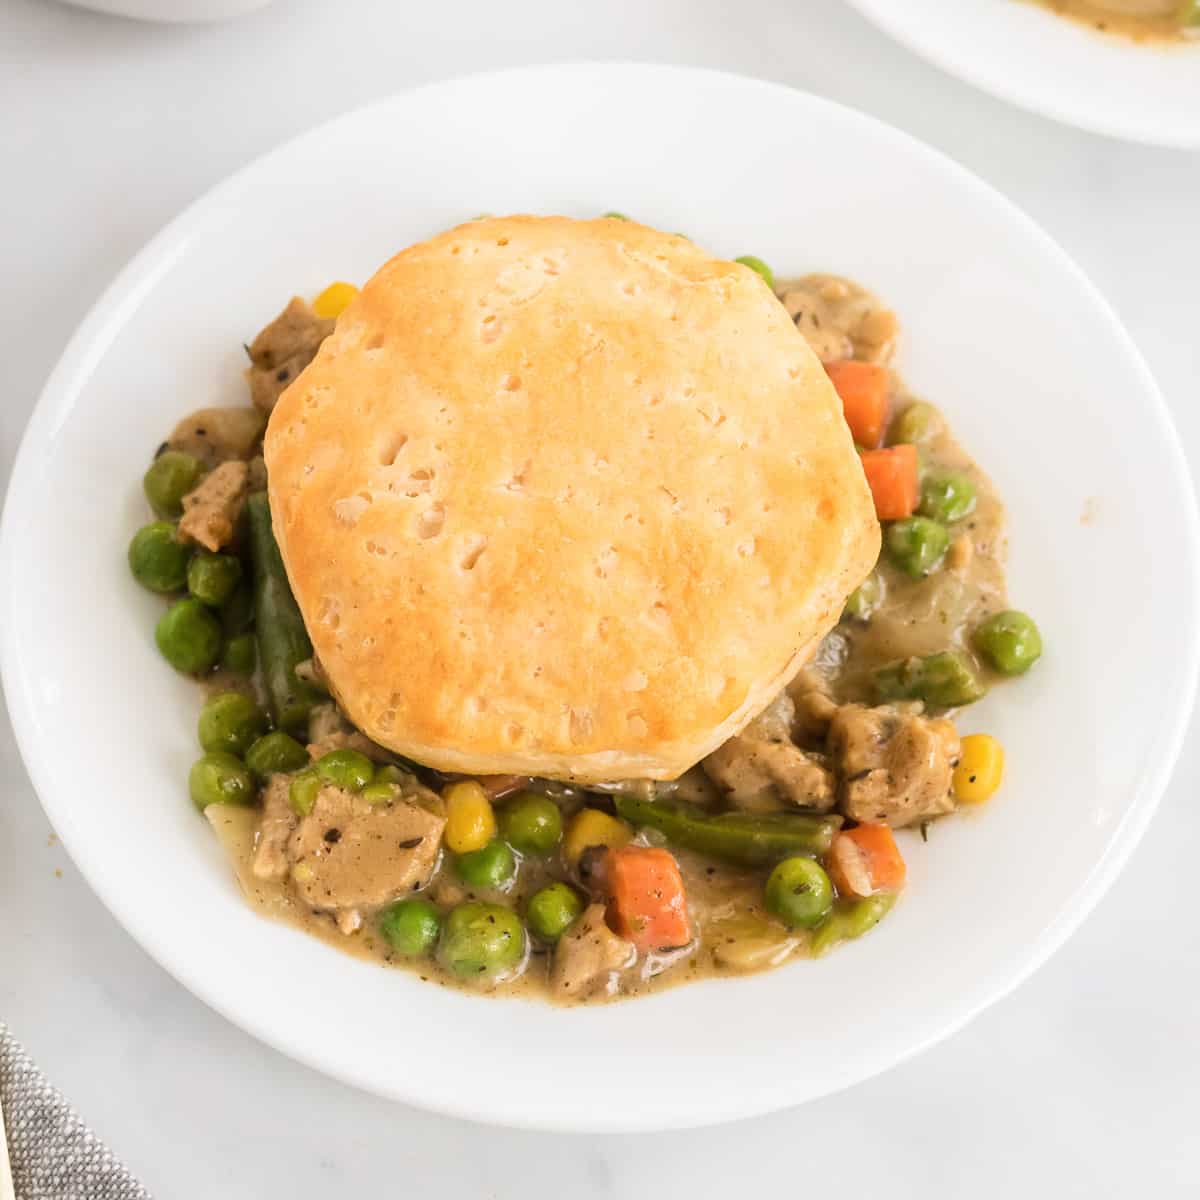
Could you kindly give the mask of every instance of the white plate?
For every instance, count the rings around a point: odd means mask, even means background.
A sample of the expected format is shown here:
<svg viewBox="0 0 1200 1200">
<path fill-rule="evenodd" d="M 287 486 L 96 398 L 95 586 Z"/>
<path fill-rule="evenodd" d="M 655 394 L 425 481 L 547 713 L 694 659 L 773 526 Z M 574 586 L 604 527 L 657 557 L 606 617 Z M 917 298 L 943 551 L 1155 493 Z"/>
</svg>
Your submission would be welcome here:
<svg viewBox="0 0 1200 1200">
<path fill-rule="evenodd" d="M 858 10 L 906 46 L 951 73 L 1007 101 L 1087 130 L 1148 144 L 1188 147 L 1200 146 L 1200 39 L 1184 44 L 1138 44 L 1098 32 L 1032 4 L 1006 0 L 848 0 Z"/>
<path fill-rule="evenodd" d="M 67 848 L 102 900 L 150 953 L 198 996 L 268 1043 L 339 1078 L 424 1107 L 512 1125 L 603 1130 L 682 1126 L 756 1114 L 819 1096 L 877 1072 L 946 1035 L 1014 986 L 1062 941 L 1108 885 L 1147 823 L 1174 761 L 1189 707 L 1197 661 L 1196 511 L 1175 434 L 1149 373 L 1109 308 L 1060 250 L 1003 198 L 935 152 L 864 116 L 784 88 L 705 72 L 640 66 L 563 66 L 475 78 L 414 91 L 326 125 L 252 165 L 186 211 L 134 260 L 87 317 L 46 387 L 15 466 L 0 543 L 3 669 L 13 721 L 37 791 Z M 689 986 L 630 1003 L 570 1010 L 456 993 L 354 959 L 254 913 L 240 900 L 215 839 L 185 797 L 199 699 L 195 685 L 164 668 L 151 639 L 160 602 L 134 585 L 124 561 L 128 536 L 146 517 L 138 481 L 162 433 L 190 408 L 244 397 L 242 343 L 295 291 L 311 294 L 332 278 L 362 279 L 395 249 L 481 210 L 592 213 L 616 207 L 731 256 L 753 251 L 782 271 L 838 270 L 875 287 L 896 305 L 907 335 L 901 365 L 913 385 L 944 406 L 1010 502 L 1013 597 L 1040 619 L 1048 651 L 1034 673 L 968 712 L 966 727 L 991 729 L 1007 744 L 1010 766 L 1004 792 L 984 811 L 937 825 L 928 845 L 908 839 L 912 883 L 904 900 L 878 932 L 817 964 L 798 962 L 774 973 Z"/>
<path fill-rule="evenodd" d="M 184 23 L 228 20 L 265 7 L 272 0 L 66 0 L 77 7 L 86 8 L 114 15 L 149 21 L 172 23 Z"/>
</svg>

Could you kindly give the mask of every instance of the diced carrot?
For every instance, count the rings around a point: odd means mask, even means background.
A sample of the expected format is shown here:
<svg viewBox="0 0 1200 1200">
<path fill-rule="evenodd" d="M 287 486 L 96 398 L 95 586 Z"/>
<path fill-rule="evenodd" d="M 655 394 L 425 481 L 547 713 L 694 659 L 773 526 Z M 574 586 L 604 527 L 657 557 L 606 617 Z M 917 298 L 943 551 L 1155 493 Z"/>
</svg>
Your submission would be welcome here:
<svg viewBox="0 0 1200 1200">
<path fill-rule="evenodd" d="M 825 368 L 842 401 L 845 418 L 856 443 L 868 449 L 874 449 L 880 444 L 887 418 L 890 373 L 887 367 L 876 364 L 848 360 L 826 363 Z"/>
<path fill-rule="evenodd" d="M 862 465 L 874 499 L 877 515 L 880 520 L 894 520 L 906 518 L 913 514 L 919 501 L 919 465 L 917 447 L 911 444 L 900 444 L 886 449 L 868 450 L 861 454 Z"/>
<path fill-rule="evenodd" d="M 840 894 L 863 897 L 882 892 L 898 892 L 903 887 L 906 877 L 906 866 L 888 825 L 863 824 L 837 834 L 832 845 L 827 864 L 830 875 Z"/>
<path fill-rule="evenodd" d="M 692 939 L 683 883 L 676 860 L 667 849 L 627 845 L 607 852 L 606 875 L 610 894 L 609 921 L 615 931 L 641 949 L 656 949 L 683 946 Z"/>
</svg>

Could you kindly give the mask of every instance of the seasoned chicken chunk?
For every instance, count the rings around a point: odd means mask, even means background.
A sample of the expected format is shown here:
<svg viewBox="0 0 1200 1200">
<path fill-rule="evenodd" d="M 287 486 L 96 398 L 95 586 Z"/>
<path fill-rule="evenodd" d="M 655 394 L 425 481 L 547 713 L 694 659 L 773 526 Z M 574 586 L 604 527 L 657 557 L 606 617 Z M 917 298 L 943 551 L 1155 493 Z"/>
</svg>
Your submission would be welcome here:
<svg viewBox="0 0 1200 1200">
<path fill-rule="evenodd" d="M 555 948 L 550 981 L 553 994 L 561 998 L 577 999 L 611 988 L 615 972 L 632 965 L 636 957 L 636 950 L 632 943 L 618 936 L 606 925 L 604 905 L 596 903 L 589 906 L 562 936 Z"/>
<path fill-rule="evenodd" d="M 397 755 L 369 739 L 348 722 L 333 702 L 314 707 L 309 716 L 308 742 L 307 749 L 311 759 L 315 761 L 331 751 L 339 749 L 354 749 L 377 763 L 396 763 Z M 297 675 L 302 677 L 298 668 Z"/>
<path fill-rule="evenodd" d="M 181 540 L 192 541 L 211 551 L 215 551 L 232 541 L 237 521 L 240 516 L 247 497 L 249 469 L 244 461 L 228 461 L 217 467 L 183 498 L 183 514 L 178 527 L 178 534 Z"/>
<path fill-rule="evenodd" d="M 797 328 L 820 359 L 825 362 L 854 358 L 871 362 L 885 363 L 891 358 L 898 335 L 898 322 L 893 312 L 884 307 L 875 296 L 843 279 L 826 275 L 811 275 L 784 285 L 782 301 Z"/>
<path fill-rule="evenodd" d="M 952 811 L 951 774 L 960 753 L 959 738 L 951 721 L 928 719 L 891 706 L 869 707 L 852 704 L 839 707 L 831 722 L 827 743 L 831 758 L 842 780 L 839 807 L 844 814 L 863 823 L 887 823 L 896 828 Z"/>
<path fill-rule="evenodd" d="M 335 321 L 318 317 L 303 299 L 295 296 L 278 317 L 263 329 L 247 349 L 252 363 L 247 373 L 253 404 L 263 412 L 269 413 L 282 393 L 313 359 L 322 342 L 334 329 Z"/>
<path fill-rule="evenodd" d="M 292 882 L 301 898 L 314 908 L 346 914 L 377 908 L 402 895 L 426 887 L 436 869 L 445 820 L 416 804 L 401 799 L 391 804 L 372 805 L 358 795 L 330 785 L 319 790 L 311 813 L 299 821 L 289 843 Z"/>
<path fill-rule="evenodd" d="M 791 730 L 795 716 L 795 704 L 787 692 L 782 692 L 771 705 L 739 734 L 727 741 L 703 761 L 702 766 L 709 778 L 726 792 L 728 801 L 746 811 L 774 811 L 789 803 L 799 807 L 828 810 L 836 800 L 832 773 L 813 755 L 797 747 L 791 740 Z"/>
</svg>

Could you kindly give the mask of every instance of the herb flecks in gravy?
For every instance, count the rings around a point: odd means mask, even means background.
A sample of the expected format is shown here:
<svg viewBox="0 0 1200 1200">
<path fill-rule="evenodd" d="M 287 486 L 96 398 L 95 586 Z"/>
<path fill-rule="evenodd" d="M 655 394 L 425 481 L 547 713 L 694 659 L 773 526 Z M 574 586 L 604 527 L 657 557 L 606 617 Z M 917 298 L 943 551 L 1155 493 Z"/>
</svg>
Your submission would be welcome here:
<svg viewBox="0 0 1200 1200">
<path fill-rule="evenodd" d="M 148 471 L 145 488 L 160 520 L 138 532 L 129 560 L 136 579 L 173 600 L 156 634 L 167 661 L 201 678 L 209 699 L 189 791 L 228 854 L 242 892 L 254 907 L 354 954 L 414 970 L 425 980 L 572 1003 L 633 995 L 694 979 L 764 970 L 862 935 L 885 915 L 904 883 L 905 865 L 893 828 L 926 834 L 930 821 L 988 797 L 999 783 L 1003 751 L 982 734 L 961 741 L 949 715 L 1005 676 L 1025 671 L 1041 651 L 1036 626 L 1006 606 L 1004 510 L 988 478 L 957 442 L 941 412 L 911 395 L 889 365 L 900 333 L 896 317 L 869 292 L 835 275 L 780 280 L 775 294 L 831 373 L 886 529 L 881 558 L 807 668 L 743 731 L 672 784 L 630 779 L 584 789 L 562 781 L 505 777 L 463 781 L 406 762 L 354 729 L 329 697 L 274 545 L 259 449 L 265 413 L 314 355 L 337 315 L 324 292 L 313 309 L 297 298 L 249 345 L 250 406 L 204 410 L 180 422 Z M 232 590 L 218 606 L 183 590 L 197 561 L 225 557 Z M 236 472 L 238 487 L 216 486 Z"/>
</svg>

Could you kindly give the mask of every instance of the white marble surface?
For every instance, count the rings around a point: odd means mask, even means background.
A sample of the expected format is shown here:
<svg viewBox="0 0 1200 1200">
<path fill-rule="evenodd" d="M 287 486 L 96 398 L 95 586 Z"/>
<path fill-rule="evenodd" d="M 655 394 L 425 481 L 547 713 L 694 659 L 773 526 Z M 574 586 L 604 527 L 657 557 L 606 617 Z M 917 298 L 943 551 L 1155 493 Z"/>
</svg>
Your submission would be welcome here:
<svg viewBox="0 0 1200 1200">
<path fill-rule="evenodd" d="M 0 1015 L 108 1142 L 160 1197 L 371 1196 L 443 1187 L 453 1197 L 709 1197 L 751 1178 L 753 1191 L 935 1197 L 1196 1195 L 1200 1188 L 1200 1026 L 1200 942 L 1193 913 L 1200 828 L 1200 749 L 1192 741 L 1147 838 L 1108 897 L 1064 949 L 1026 985 L 948 1042 L 875 1080 L 805 1108 L 717 1130 L 644 1137 L 555 1137 L 484 1129 L 388 1104 L 328 1081 L 254 1042 L 201 1005 L 152 963 L 100 907 L 51 836 L 0 713 Z M 160 29 L 87 14 L 43 0 L 0 0 L 0 324 L 4 366 L 0 403 L 0 483 L 5 483 L 28 410 L 65 339 L 108 279 L 179 208 L 236 167 L 313 122 L 411 84 L 495 66 L 571 58 L 636 58 L 708 65 L 796 84 L 873 113 L 934 143 L 1005 191 L 1056 235 L 1105 291 L 1131 328 L 1171 402 L 1194 468 L 1200 460 L 1200 236 L 1200 155 L 1129 147 L 1050 124 L 979 95 L 907 55 L 834 0 L 616 0 L 570 5 L 541 0 L 418 6 L 385 0 L 285 0 L 232 26 Z M 80 803 L 104 803 L 87 792 L 86 763 L 80 763 Z M 1013 904 L 1020 903 L 1020 863 L 1013 863 Z"/>
</svg>

